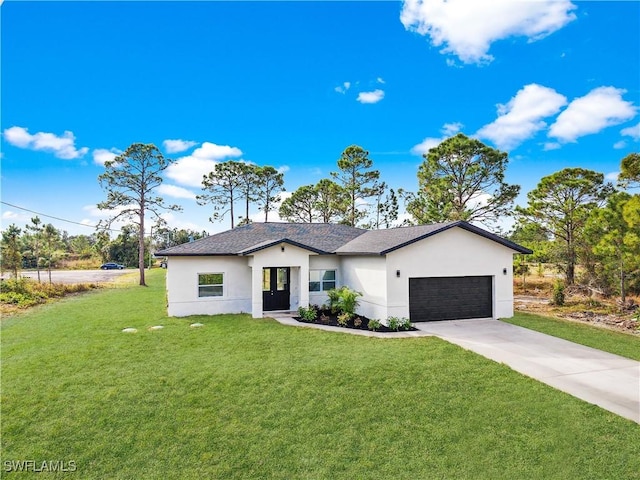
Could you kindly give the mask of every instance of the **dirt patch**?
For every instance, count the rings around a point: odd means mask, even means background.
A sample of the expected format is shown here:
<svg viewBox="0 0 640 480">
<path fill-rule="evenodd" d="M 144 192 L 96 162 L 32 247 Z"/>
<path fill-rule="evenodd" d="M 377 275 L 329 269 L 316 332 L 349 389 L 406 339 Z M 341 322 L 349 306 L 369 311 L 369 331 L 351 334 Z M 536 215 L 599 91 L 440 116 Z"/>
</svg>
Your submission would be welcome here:
<svg viewBox="0 0 640 480">
<path fill-rule="evenodd" d="M 569 295 L 564 306 L 556 306 L 551 303 L 549 297 L 542 294 L 530 294 L 514 295 L 514 309 L 518 311 L 539 314 L 592 325 L 631 334 L 640 335 L 640 323 L 636 316 L 638 300 L 632 298 L 633 306 L 621 312 L 618 303 L 615 299 L 603 299 L 597 300 L 581 295 Z"/>
</svg>

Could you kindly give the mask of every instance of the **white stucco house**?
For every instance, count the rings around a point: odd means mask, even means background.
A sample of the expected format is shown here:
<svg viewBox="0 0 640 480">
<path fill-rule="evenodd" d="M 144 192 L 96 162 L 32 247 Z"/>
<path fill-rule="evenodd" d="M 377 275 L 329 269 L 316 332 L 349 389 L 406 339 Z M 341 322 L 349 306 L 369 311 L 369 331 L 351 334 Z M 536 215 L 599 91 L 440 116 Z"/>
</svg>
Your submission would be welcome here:
<svg viewBox="0 0 640 480">
<path fill-rule="evenodd" d="M 327 289 L 346 285 L 362 293 L 358 314 L 383 320 L 390 316 L 409 317 L 412 322 L 467 318 L 505 318 L 513 316 L 513 288 L 512 261 L 514 253 L 532 253 L 528 249 L 463 221 L 381 230 L 368 230 L 333 224 L 254 223 L 160 251 L 155 255 L 167 257 L 168 315 L 173 316 L 250 312 L 254 318 L 264 317 L 269 311 L 292 310 L 312 304 L 321 305 L 327 301 Z"/>
</svg>

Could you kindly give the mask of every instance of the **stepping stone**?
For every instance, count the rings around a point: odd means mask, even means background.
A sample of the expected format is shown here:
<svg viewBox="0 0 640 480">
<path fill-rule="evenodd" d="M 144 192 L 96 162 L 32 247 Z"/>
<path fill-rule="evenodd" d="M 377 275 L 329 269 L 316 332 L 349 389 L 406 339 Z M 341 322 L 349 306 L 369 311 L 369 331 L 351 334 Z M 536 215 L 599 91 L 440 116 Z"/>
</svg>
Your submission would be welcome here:
<svg viewBox="0 0 640 480">
<path fill-rule="evenodd" d="M 159 330 L 164 328 L 164 326 L 158 325 L 160 326 L 155 326 L 149 327 L 149 329 L 150 331 Z"/>
<path fill-rule="evenodd" d="M 202 327 L 205 325 L 201 323 L 194 323 L 189 325 L 191 326 L 189 327 L 196 328 Z"/>
<path fill-rule="evenodd" d="M 125 328 L 121 331 L 124 333 L 137 333 L 137 329 L 135 328 Z"/>
</svg>

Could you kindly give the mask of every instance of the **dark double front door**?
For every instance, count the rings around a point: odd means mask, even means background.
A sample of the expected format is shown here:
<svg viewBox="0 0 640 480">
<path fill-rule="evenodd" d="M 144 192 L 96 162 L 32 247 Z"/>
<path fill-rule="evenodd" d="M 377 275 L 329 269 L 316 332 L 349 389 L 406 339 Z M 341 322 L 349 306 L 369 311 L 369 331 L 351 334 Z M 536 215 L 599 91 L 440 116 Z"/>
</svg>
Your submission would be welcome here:
<svg viewBox="0 0 640 480">
<path fill-rule="evenodd" d="M 263 311 L 290 310 L 290 267 L 271 267 L 269 268 L 263 268 L 263 279 L 262 283 L 263 297 Z"/>
</svg>

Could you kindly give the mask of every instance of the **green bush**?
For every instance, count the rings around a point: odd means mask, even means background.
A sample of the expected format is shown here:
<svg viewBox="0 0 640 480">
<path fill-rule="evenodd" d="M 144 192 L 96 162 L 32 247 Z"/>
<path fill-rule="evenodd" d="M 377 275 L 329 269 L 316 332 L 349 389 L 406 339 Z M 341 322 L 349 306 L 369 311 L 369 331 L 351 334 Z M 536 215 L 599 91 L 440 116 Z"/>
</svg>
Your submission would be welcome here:
<svg viewBox="0 0 640 480">
<path fill-rule="evenodd" d="M 316 319 L 318 315 L 318 313 L 314 305 L 311 305 L 307 308 L 303 307 L 299 307 L 298 309 L 298 313 L 301 318 L 306 321 L 310 322 L 314 322 Z"/>
<path fill-rule="evenodd" d="M 402 330 L 410 330 L 412 327 L 412 325 L 409 318 L 403 317 L 388 317 L 387 321 L 388 327 L 391 330 L 399 331 Z"/>
<path fill-rule="evenodd" d="M 338 313 L 340 300 L 340 296 L 339 289 L 334 288 L 327 291 L 328 299 L 329 300 L 328 307 L 332 314 Z"/>
<path fill-rule="evenodd" d="M 347 326 L 348 322 L 351 318 L 351 314 L 347 313 L 348 312 L 344 312 L 340 314 L 339 314 L 337 318 L 337 322 L 340 326 L 345 327 Z"/>
<path fill-rule="evenodd" d="M 368 323 L 368 328 L 373 331 L 376 331 L 380 328 L 381 324 L 380 320 L 376 319 L 370 319 Z"/>
<path fill-rule="evenodd" d="M 388 317 L 387 320 L 387 325 L 390 330 L 392 330 L 399 331 L 400 319 L 396 317 Z"/>
<path fill-rule="evenodd" d="M 557 280 L 554 285 L 553 289 L 553 293 L 552 302 L 555 305 L 560 306 L 564 305 L 565 301 L 565 287 L 563 281 Z"/>
<path fill-rule="evenodd" d="M 80 284 L 40 283 L 34 280 L 27 278 L 20 278 L 3 280 L 0 285 L 0 303 L 4 304 L 13 305 L 23 308 L 30 307 L 41 303 L 45 303 L 48 299 L 62 297 L 69 294 L 81 292 L 96 288 L 98 286 L 94 284 Z"/>
<path fill-rule="evenodd" d="M 355 315 L 356 309 L 359 305 L 357 298 L 363 295 L 356 291 L 351 289 L 347 286 L 343 286 L 337 289 L 332 289 L 327 292 L 329 299 L 329 307 L 332 313 L 349 313 L 351 318 Z"/>
<path fill-rule="evenodd" d="M 28 307 L 41 302 L 37 299 L 34 299 L 23 293 L 15 292 L 4 292 L 0 293 L 0 303 L 15 305 L 22 307 Z"/>
</svg>

